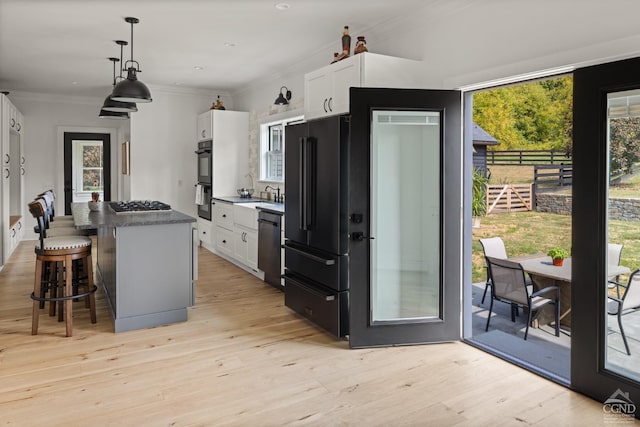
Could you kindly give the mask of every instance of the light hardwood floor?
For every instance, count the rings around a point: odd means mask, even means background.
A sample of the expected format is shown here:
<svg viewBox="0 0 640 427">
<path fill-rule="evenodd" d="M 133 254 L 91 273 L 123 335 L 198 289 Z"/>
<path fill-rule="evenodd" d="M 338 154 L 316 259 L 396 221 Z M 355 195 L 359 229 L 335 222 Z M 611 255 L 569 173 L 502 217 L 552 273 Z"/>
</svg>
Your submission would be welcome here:
<svg viewBox="0 0 640 427">
<path fill-rule="evenodd" d="M 266 426 L 297 425 L 400 426 L 603 425 L 603 405 L 462 343 L 358 350 L 349 350 L 346 341 L 337 341 L 290 311 L 283 305 L 283 294 L 205 250 L 200 249 L 200 279 L 197 283 L 197 299 L 187 322 L 151 329 L 114 334 L 103 293 L 97 295 L 98 323 L 92 326 L 83 303 L 74 303 L 74 337 L 64 338 L 64 324 L 42 313 L 39 335 L 31 336 L 31 293 L 35 258 L 33 252 L 34 242 L 23 242 L 0 273 L 0 425 L 37 426 L 148 426 Z"/>
</svg>

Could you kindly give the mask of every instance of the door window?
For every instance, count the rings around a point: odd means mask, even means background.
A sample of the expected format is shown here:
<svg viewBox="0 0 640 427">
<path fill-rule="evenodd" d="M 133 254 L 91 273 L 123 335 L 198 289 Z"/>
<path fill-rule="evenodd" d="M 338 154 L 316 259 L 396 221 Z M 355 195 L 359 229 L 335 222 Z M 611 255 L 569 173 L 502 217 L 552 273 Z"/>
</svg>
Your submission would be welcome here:
<svg viewBox="0 0 640 427">
<path fill-rule="evenodd" d="M 372 323 L 403 320 L 414 321 L 440 317 L 440 202 L 440 113 L 416 111 L 373 111 L 371 145 L 371 228 L 375 239 L 371 241 L 371 289 Z"/>
</svg>

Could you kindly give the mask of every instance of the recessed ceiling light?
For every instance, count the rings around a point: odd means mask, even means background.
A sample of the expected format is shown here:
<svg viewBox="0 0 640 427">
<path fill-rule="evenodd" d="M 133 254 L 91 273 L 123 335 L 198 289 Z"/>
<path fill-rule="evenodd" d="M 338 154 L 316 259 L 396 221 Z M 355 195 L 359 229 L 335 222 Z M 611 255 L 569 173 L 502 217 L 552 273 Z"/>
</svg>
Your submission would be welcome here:
<svg viewBox="0 0 640 427">
<path fill-rule="evenodd" d="M 202 70 L 205 68 L 202 66 L 194 66 L 193 68 L 196 70 Z"/>
<path fill-rule="evenodd" d="M 290 4 L 286 3 L 279 3 L 275 5 L 275 8 L 279 10 L 286 10 L 290 8 L 291 7 Z"/>
<path fill-rule="evenodd" d="M 76 81 L 71 82 L 72 85 L 76 85 L 79 83 Z"/>
<path fill-rule="evenodd" d="M 224 45 L 226 47 L 234 47 L 236 46 L 235 43 L 227 42 L 225 42 Z"/>
</svg>

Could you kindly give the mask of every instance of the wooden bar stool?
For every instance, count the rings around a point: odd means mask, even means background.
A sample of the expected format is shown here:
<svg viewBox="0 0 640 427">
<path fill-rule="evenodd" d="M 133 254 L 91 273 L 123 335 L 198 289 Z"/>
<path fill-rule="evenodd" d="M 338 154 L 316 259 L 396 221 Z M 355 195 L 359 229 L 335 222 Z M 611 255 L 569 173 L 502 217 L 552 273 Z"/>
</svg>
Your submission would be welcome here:
<svg viewBox="0 0 640 427">
<path fill-rule="evenodd" d="M 33 293 L 30 295 L 33 301 L 32 318 L 32 335 L 36 335 L 38 330 L 39 314 L 41 303 L 50 302 L 54 308 L 56 302 L 64 302 L 64 307 L 60 303 L 59 308 L 60 320 L 63 312 L 66 323 L 66 336 L 72 336 L 73 325 L 72 316 L 72 301 L 84 298 L 88 298 L 91 322 L 96 324 L 95 298 L 94 294 L 97 288 L 94 284 L 91 251 L 91 238 L 84 236 L 70 236 L 44 237 L 44 220 L 45 212 L 44 201 L 37 200 L 29 204 L 29 210 L 37 221 L 40 232 L 40 245 L 36 247 L 36 267 Z M 48 265 L 50 269 L 55 268 L 55 279 L 43 280 L 43 272 Z M 82 274 L 74 269 L 85 269 L 86 279 L 81 279 Z M 76 291 L 81 286 L 86 287 L 86 291 L 82 293 Z M 80 265 L 77 260 L 83 260 Z M 76 286 L 74 291 L 74 276 Z"/>
</svg>

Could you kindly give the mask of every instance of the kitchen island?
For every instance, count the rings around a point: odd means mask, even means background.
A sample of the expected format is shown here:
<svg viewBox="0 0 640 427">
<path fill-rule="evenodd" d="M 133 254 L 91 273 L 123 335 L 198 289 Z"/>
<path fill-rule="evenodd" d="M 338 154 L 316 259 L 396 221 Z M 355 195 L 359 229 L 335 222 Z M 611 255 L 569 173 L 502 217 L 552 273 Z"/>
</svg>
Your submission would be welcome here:
<svg viewBox="0 0 640 427">
<path fill-rule="evenodd" d="M 116 213 L 107 202 L 99 202 L 97 211 L 90 211 L 86 203 L 72 203 L 72 211 L 76 229 L 97 229 L 97 279 L 105 291 L 112 315 L 115 332 L 119 332 L 152 327 L 188 320 L 187 307 L 193 305 L 194 297 L 193 281 L 197 266 L 197 249 L 194 245 L 193 228 L 194 218 L 174 210 Z"/>
</svg>

